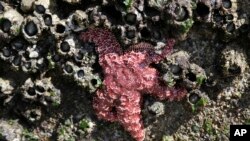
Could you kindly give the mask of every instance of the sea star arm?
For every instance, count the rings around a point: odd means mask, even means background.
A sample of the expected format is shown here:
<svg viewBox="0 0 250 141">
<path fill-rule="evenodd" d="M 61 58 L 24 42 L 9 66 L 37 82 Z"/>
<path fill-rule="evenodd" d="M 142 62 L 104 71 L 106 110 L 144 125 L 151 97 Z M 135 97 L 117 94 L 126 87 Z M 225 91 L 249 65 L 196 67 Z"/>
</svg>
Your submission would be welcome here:
<svg viewBox="0 0 250 141">
<path fill-rule="evenodd" d="M 135 91 L 124 91 L 121 96 L 119 100 L 120 100 L 120 105 L 118 105 L 116 109 L 117 111 L 117 117 L 119 121 L 122 125 L 130 134 L 136 141 L 143 141 L 145 135 L 143 127 L 143 124 L 141 120 L 141 114 L 140 116 L 141 110 L 141 95 L 139 92 Z"/>
<path fill-rule="evenodd" d="M 149 90 L 149 94 L 150 94 L 160 99 L 161 100 L 167 99 L 171 101 L 174 100 L 178 100 L 178 101 L 182 99 L 182 98 L 186 96 L 187 92 L 186 89 L 182 88 L 170 88 L 166 86 L 162 85 L 156 85 Z"/>
<path fill-rule="evenodd" d="M 88 31 L 84 32 L 83 31 L 80 35 L 80 39 L 84 42 L 91 42 L 95 43 L 97 53 L 101 56 L 102 56 L 108 53 L 114 53 L 121 54 L 122 52 L 121 48 L 118 42 L 117 42 L 115 37 L 112 33 L 112 32 L 107 29 L 95 28 L 89 28 Z"/>
<path fill-rule="evenodd" d="M 95 97 L 94 96 L 93 103 L 93 107 L 99 119 L 102 119 L 113 122 L 114 120 L 115 122 L 117 118 L 115 113 L 112 111 L 113 105 L 114 100 L 107 97 L 104 92 L 103 90 L 98 90 Z"/>
</svg>

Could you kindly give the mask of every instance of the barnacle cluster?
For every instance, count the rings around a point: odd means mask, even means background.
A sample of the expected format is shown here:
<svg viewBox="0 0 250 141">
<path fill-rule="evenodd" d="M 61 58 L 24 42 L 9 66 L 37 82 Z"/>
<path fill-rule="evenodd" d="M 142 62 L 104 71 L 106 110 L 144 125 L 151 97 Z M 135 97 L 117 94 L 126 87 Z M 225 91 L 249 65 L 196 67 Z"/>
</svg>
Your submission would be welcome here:
<svg viewBox="0 0 250 141">
<path fill-rule="evenodd" d="M 25 101 L 32 102 L 38 102 L 44 105 L 54 104 L 58 105 L 61 103 L 60 96 L 60 90 L 56 89 L 51 82 L 50 78 L 46 78 L 39 80 L 32 81 L 30 78 L 26 80 L 24 84 L 21 88 L 22 99 Z"/>
<path fill-rule="evenodd" d="M 23 15 L 5 2 L 1 2 L 3 9 L 0 15 L 1 23 L 1 38 L 2 42 L 0 55 L 1 59 L 6 61 L 12 64 L 13 68 L 29 73 L 45 73 L 50 70 L 59 67 L 64 75 L 69 75 L 84 87 L 89 88 L 89 91 L 94 91 L 100 84 L 100 80 L 99 75 L 93 72 L 92 66 L 96 61 L 96 57 L 92 49 L 91 45 L 87 45 L 83 43 L 78 42 L 76 35 L 74 32 L 85 29 L 89 22 L 85 19 L 89 16 L 83 11 L 77 10 L 64 19 L 59 18 L 56 14 L 52 14 L 49 8 L 53 6 L 53 2 L 47 1 L 24 1 L 21 2 L 20 7 L 21 12 L 26 13 L 28 15 Z"/>
<path fill-rule="evenodd" d="M 232 45 L 228 45 L 223 51 L 222 49 L 221 55 L 222 53 L 220 60 L 220 64 L 221 70 L 223 75 L 228 76 L 234 76 L 239 75 L 247 70 L 248 66 L 246 60 L 246 55 L 243 49 L 235 47 L 237 45 L 233 44 L 230 44 Z"/>
<path fill-rule="evenodd" d="M 9 1 L 0 1 L 0 43 L 1 74 L 0 83 L 0 101 L 6 112 L 10 112 L 32 125 L 39 125 L 50 134 L 54 132 L 52 128 L 56 128 L 53 118 L 45 122 L 48 126 L 44 126 L 44 119 L 50 111 L 58 108 L 62 103 L 62 92 L 57 87 L 51 78 L 54 74 L 50 74 L 55 72 L 59 76 L 64 76 L 64 78 L 75 82 L 88 93 L 94 92 L 101 85 L 100 70 L 98 69 L 97 56 L 95 52 L 93 44 L 85 43 L 78 40 L 78 32 L 86 29 L 89 25 L 89 21 L 87 12 L 80 9 L 69 12 L 66 17 L 56 13 L 59 7 L 55 7 L 57 1 L 43 0 L 33 1 L 35 0 Z M 15 75 L 21 74 L 17 85 L 15 76 L 5 75 L 9 71 Z M 29 133 L 22 136 L 28 136 L 24 140 L 36 139 Z M 4 137 L 0 139 L 9 139 L 8 135 L 2 134 Z"/>
<path fill-rule="evenodd" d="M 166 85 L 172 87 L 175 85 L 184 85 L 189 91 L 187 98 L 188 98 L 188 104 L 192 106 L 196 104 L 201 98 L 207 98 L 200 88 L 201 88 L 202 84 L 206 81 L 207 77 L 206 73 L 204 69 L 198 65 L 190 62 L 190 57 L 188 53 L 184 51 L 178 51 L 180 52 L 173 53 L 170 57 L 165 60 L 162 61 L 157 67 L 161 70 L 162 78 Z"/>
<path fill-rule="evenodd" d="M 195 10 L 197 20 L 202 21 L 209 23 L 214 27 L 221 30 L 224 34 L 223 39 L 224 41 L 228 41 L 233 38 L 237 37 L 242 32 L 246 32 L 247 28 L 248 28 L 249 20 L 247 13 L 248 12 L 242 12 L 246 10 L 246 8 L 244 9 L 242 5 L 249 5 L 249 3 L 245 1 L 243 2 L 235 0 L 212 0 L 214 1 L 206 0 L 198 0 L 198 2 L 196 8 L 196 12 Z"/>
</svg>

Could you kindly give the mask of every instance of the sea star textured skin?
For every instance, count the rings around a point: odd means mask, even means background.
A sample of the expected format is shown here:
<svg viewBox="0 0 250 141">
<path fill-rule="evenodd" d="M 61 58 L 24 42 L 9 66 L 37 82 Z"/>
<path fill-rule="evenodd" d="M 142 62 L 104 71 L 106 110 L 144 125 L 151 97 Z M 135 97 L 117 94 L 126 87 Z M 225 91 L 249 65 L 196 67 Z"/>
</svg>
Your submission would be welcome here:
<svg viewBox="0 0 250 141">
<path fill-rule="evenodd" d="M 99 55 L 99 63 L 103 69 L 104 75 L 103 87 L 97 91 L 93 101 L 93 106 L 98 118 L 113 122 L 120 122 L 122 125 L 136 141 L 143 141 L 145 135 L 142 121 L 141 120 L 141 110 L 142 94 L 147 93 L 159 98 L 161 100 L 165 99 L 174 100 L 174 99 L 179 100 L 185 96 L 187 92 L 182 88 L 168 88 L 167 86 L 161 85 L 158 79 L 159 77 L 157 70 L 149 66 L 150 63 L 156 63 L 158 62 L 171 52 L 174 43 L 174 39 L 169 39 L 161 54 L 156 54 L 153 50 L 153 46 L 147 43 L 140 43 L 131 47 L 133 50 L 123 53 L 120 46 L 115 37 L 110 31 L 106 29 L 94 28 L 80 34 L 80 39 L 85 42 L 93 42 L 96 46 L 96 50 Z"/>
</svg>

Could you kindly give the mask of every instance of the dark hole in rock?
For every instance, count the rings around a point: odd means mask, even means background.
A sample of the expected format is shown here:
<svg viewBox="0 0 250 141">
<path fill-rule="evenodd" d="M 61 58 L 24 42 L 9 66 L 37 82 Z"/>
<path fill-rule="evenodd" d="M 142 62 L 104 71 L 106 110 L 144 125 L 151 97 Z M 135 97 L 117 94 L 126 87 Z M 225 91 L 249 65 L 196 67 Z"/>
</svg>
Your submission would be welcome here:
<svg viewBox="0 0 250 141">
<path fill-rule="evenodd" d="M 186 8 L 184 7 L 177 7 L 174 12 L 175 12 L 176 16 L 177 14 L 176 20 L 179 21 L 184 21 L 188 19 L 189 18 L 189 14 Z"/>
<path fill-rule="evenodd" d="M 79 27 L 79 24 L 76 18 L 76 16 L 73 16 L 73 17 L 72 21 L 71 21 L 73 25 L 77 27 L 78 25 Z"/>
<path fill-rule="evenodd" d="M 60 47 L 61 51 L 65 52 L 69 52 L 70 50 L 70 46 L 68 42 L 64 41 L 60 44 Z"/>
<path fill-rule="evenodd" d="M 31 54 L 27 51 L 25 51 L 25 53 L 23 55 L 24 58 L 30 59 L 29 54 Z"/>
<path fill-rule="evenodd" d="M 70 12 L 71 14 L 74 10 L 74 7 L 78 7 L 80 5 L 72 5 L 65 1 L 57 0 L 53 0 L 53 3 L 54 1 L 56 5 L 57 5 L 55 9 L 55 15 L 56 13 L 58 17 L 62 19 L 64 19 L 68 17 Z M 85 0 L 83 0 L 84 3 Z"/>
<path fill-rule="evenodd" d="M 148 15 L 150 17 L 157 16 L 161 14 L 161 12 L 155 8 L 154 7 L 150 7 L 148 3 L 148 1 L 144 1 L 145 3 L 145 10 L 144 10 L 147 16 Z"/>
<path fill-rule="evenodd" d="M 35 88 L 37 91 L 42 93 L 46 91 L 45 90 L 43 86 L 37 85 L 36 84 Z"/>
<path fill-rule="evenodd" d="M 239 29 L 240 32 L 243 33 L 247 33 L 250 29 L 250 25 L 246 24 L 243 24 Z"/>
<path fill-rule="evenodd" d="M 199 16 L 203 18 L 207 16 L 210 12 L 210 10 L 208 6 L 203 3 L 199 2 L 197 5 L 196 12 L 198 15 Z"/>
<path fill-rule="evenodd" d="M 15 7 L 16 8 L 20 6 L 21 0 L 8 0 L 9 4 Z"/>
<path fill-rule="evenodd" d="M 234 16 L 231 14 L 227 15 L 226 16 L 226 20 L 231 21 L 233 20 Z"/>
<path fill-rule="evenodd" d="M 161 32 L 157 30 L 154 30 L 152 33 L 153 38 L 157 40 L 160 40 L 162 37 Z"/>
<path fill-rule="evenodd" d="M 110 21 L 115 24 L 122 24 L 122 13 L 120 11 L 116 10 L 115 6 L 111 5 L 106 5 L 108 6 L 104 6 L 102 7 L 102 11 L 104 15 L 107 15 L 107 19 L 108 17 Z"/>
<path fill-rule="evenodd" d="M 4 10 L 4 7 L 0 2 L 0 12 L 1 14 Z"/>
<path fill-rule="evenodd" d="M 45 38 L 44 40 L 44 38 L 38 41 L 37 44 L 37 48 L 40 56 L 42 56 L 47 55 L 50 50 L 50 48 L 53 48 L 54 44 L 53 46 L 53 42 L 55 41 L 51 40 L 51 36 L 48 35 L 48 36 L 45 35 L 46 40 Z M 53 55 L 52 51 L 51 52 Z"/>
<path fill-rule="evenodd" d="M 235 31 L 235 24 L 232 22 L 228 23 L 228 25 L 226 26 L 226 30 L 229 32 L 231 32 Z"/>
<path fill-rule="evenodd" d="M 61 24 L 57 24 L 56 27 L 56 32 L 59 33 L 63 33 L 65 30 L 65 26 Z"/>
<path fill-rule="evenodd" d="M 79 52 L 75 55 L 76 62 L 77 61 L 84 59 L 83 58 L 83 53 Z"/>
<path fill-rule="evenodd" d="M 222 22 L 223 20 L 223 16 L 219 15 L 215 15 L 214 18 L 215 22 Z"/>
<path fill-rule="evenodd" d="M 126 13 L 125 20 L 128 24 L 132 25 L 136 23 L 137 17 L 134 13 L 128 13 L 127 15 Z"/>
<path fill-rule="evenodd" d="M 44 6 L 42 5 L 35 5 L 35 11 L 40 14 L 44 14 L 46 10 Z"/>
<path fill-rule="evenodd" d="M 94 74 L 95 73 L 100 73 L 102 70 L 102 68 L 98 62 L 97 60 L 92 66 Z"/>
<path fill-rule="evenodd" d="M 38 32 L 38 28 L 36 24 L 32 21 L 28 21 L 30 22 L 27 22 L 24 28 L 25 31 L 27 35 L 32 36 L 36 35 Z"/>
<path fill-rule="evenodd" d="M 126 36 L 128 39 L 132 39 L 135 38 L 135 31 L 133 30 L 127 30 L 126 32 Z"/>
<path fill-rule="evenodd" d="M 37 46 L 36 46 L 38 50 L 39 56 L 40 57 L 46 54 L 48 50 L 47 50 L 39 45 L 38 43 Z"/>
<path fill-rule="evenodd" d="M 18 49 L 17 50 L 23 49 L 23 43 L 20 41 L 16 41 L 12 43 L 13 50 L 14 49 Z"/>
<path fill-rule="evenodd" d="M 228 9 L 232 7 L 232 3 L 231 0 L 222 0 L 222 6 L 227 9 Z"/>
<path fill-rule="evenodd" d="M 241 69 L 238 65 L 234 64 L 228 68 L 228 72 L 232 74 L 240 74 L 241 73 Z"/>
<path fill-rule="evenodd" d="M 116 27 L 116 29 L 115 27 L 112 31 L 116 37 L 120 37 L 122 34 L 122 30 Z"/>
<path fill-rule="evenodd" d="M 35 89 L 33 87 L 29 87 L 27 91 L 28 94 L 32 96 L 36 95 Z"/>
<path fill-rule="evenodd" d="M 10 20 L 8 19 L 2 19 L 1 23 L 0 21 L 1 25 L 0 26 L 2 31 L 5 32 L 5 33 L 10 31 L 12 24 Z"/>
<path fill-rule="evenodd" d="M 65 71 L 68 73 L 72 73 L 73 71 L 73 69 L 71 65 L 66 65 L 65 67 Z"/>
<path fill-rule="evenodd" d="M 21 56 L 16 56 L 13 61 L 13 63 L 15 66 L 19 66 L 21 63 Z"/>
<path fill-rule="evenodd" d="M 55 2 L 56 7 L 53 10 L 55 11 L 51 12 L 57 14 L 57 16 L 61 19 L 65 19 L 72 13 L 77 9 L 80 9 L 85 10 L 90 7 L 92 6 L 101 5 L 103 2 L 103 0 L 80 0 L 81 2 L 77 4 L 71 4 L 65 1 L 59 0 L 53 0 L 53 4 Z"/>
<path fill-rule="evenodd" d="M 63 56 L 60 56 L 60 62 L 61 64 L 65 64 L 70 57 L 67 55 Z"/>
<path fill-rule="evenodd" d="M 12 41 L 11 45 L 13 49 L 19 50 L 23 50 L 26 49 L 26 46 L 23 40 L 19 39 L 14 39 L 16 40 Z"/>
<path fill-rule="evenodd" d="M 11 50 L 6 48 L 2 50 L 3 56 L 6 57 L 10 57 L 11 55 Z"/>
<path fill-rule="evenodd" d="M 38 115 L 35 111 L 31 111 L 30 116 L 31 118 L 36 119 L 37 119 Z"/>
<path fill-rule="evenodd" d="M 194 73 L 190 72 L 187 74 L 186 73 L 187 78 L 191 81 L 193 82 L 196 81 L 196 75 Z"/>
<path fill-rule="evenodd" d="M 150 38 L 151 36 L 151 34 L 149 30 L 145 27 L 140 31 L 142 37 L 145 38 Z"/>
<path fill-rule="evenodd" d="M 80 70 L 77 72 L 77 76 L 80 78 L 84 77 L 84 73 L 85 75 L 84 70 Z"/>
<path fill-rule="evenodd" d="M 180 75 L 182 72 L 182 68 L 180 66 L 176 65 L 171 65 L 170 68 L 171 72 L 176 75 Z"/>
<path fill-rule="evenodd" d="M 60 61 L 60 55 L 56 54 L 54 55 L 53 55 L 52 59 L 55 63 L 56 62 Z"/>
<path fill-rule="evenodd" d="M 50 26 L 52 25 L 52 19 L 51 15 L 45 14 L 43 17 L 45 25 Z"/>
<path fill-rule="evenodd" d="M 193 93 L 190 94 L 188 100 L 189 98 L 189 102 L 193 104 L 196 104 L 201 98 L 199 95 L 193 92 Z"/>
<path fill-rule="evenodd" d="M 98 81 L 96 79 L 92 79 L 91 82 L 91 83 L 94 87 L 96 85 Z"/>
</svg>

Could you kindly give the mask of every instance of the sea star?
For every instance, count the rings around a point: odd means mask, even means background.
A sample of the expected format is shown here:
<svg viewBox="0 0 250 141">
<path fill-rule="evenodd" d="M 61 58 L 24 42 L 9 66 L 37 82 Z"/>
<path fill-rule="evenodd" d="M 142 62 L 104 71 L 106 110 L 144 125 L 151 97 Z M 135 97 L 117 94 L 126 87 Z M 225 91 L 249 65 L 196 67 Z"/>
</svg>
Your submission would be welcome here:
<svg viewBox="0 0 250 141">
<path fill-rule="evenodd" d="M 149 66 L 152 63 L 157 63 L 170 53 L 175 41 L 172 39 L 168 39 L 166 45 L 160 54 L 155 53 L 152 45 L 144 42 L 138 44 L 131 47 L 133 49 L 124 53 L 123 53 L 119 44 L 116 40 L 115 36 L 107 29 L 94 28 L 80 34 L 80 39 L 85 42 L 91 42 L 95 43 L 97 53 L 99 54 L 99 63 L 103 69 L 104 75 L 103 87 L 97 90 L 96 96 L 94 97 L 93 104 L 94 109 L 98 118 L 113 122 L 116 121 L 121 123 L 122 125 L 136 141 L 143 141 L 145 135 L 142 121 L 141 120 L 141 110 L 142 94 L 150 94 L 156 96 L 161 100 L 166 99 L 174 100 L 175 99 L 179 100 L 186 95 L 186 90 L 182 88 L 169 88 L 166 86 L 161 84 L 159 80 L 159 74 L 156 69 Z"/>
</svg>

